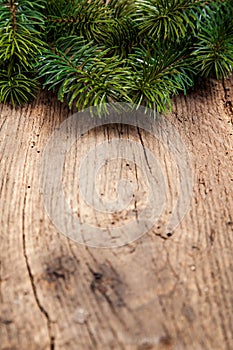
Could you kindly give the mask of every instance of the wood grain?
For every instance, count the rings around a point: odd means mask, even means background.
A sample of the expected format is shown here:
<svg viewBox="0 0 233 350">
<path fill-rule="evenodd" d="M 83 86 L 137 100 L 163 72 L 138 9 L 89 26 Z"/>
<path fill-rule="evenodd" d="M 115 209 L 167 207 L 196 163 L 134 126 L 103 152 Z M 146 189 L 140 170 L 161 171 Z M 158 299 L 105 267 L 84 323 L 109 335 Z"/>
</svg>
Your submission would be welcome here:
<svg viewBox="0 0 233 350">
<path fill-rule="evenodd" d="M 114 185 L 121 174 L 135 183 L 137 200 L 127 211 L 117 214 L 105 216 L 101 213 L 96 213 L 86 205 L 79 195 L 75 174 L 75 162 L 81 161 L 87 152 L 98 144 L 115 138 L 130 139 L 142 143 L 160 158 L 170 189 L 168 193 L 168 204 L 158 222 L 152 230 L 136 241 L 123 247 L 112 249 L 98 249 L 79 244 L 60 234 L 45 212 L 39 182 L 41 155 L 50 135 L 71 113 L 51 95 L 41 93 L 33 104 L 18 108 L 1 105 L 0 127 L 1 193 L 0 209 L 1 217 L 1 263 L 0 290 L 1 312 L 0 318 L 1 350 L 43 350 L 111 349 L 138 350 L 148 349 L 181 350 L 233 350 L 233 178 L 233 143 L 232 139 L 233 105 L 233 77 L 222 82 L 211 81 L 200 86 L 186 95 L 173 98 L 173 112 L 166 116 L 176 127 L 190 154 L 194 175 L 194 189 L 189 212 L 170 238 L 164 229 L 168 213 L 171 209 L 176 190 L 172 181 L 173 165 L 158 142 L 144 131 L 124 125 L 109 125 L 97 128 L 84 135 L 68 153 L 64 170 L 64 186 L 66 195 L 73 208 L 89 223 L 97 226 L 120 225 L 136 216 L 145 203 L 145 187 L 143 183 L 143 173 L 132 164 L 127 166 L 124 160 L 109 162 L 102 172 L 99 190 L 106 197 L 115 198 Z"/>
</svg>

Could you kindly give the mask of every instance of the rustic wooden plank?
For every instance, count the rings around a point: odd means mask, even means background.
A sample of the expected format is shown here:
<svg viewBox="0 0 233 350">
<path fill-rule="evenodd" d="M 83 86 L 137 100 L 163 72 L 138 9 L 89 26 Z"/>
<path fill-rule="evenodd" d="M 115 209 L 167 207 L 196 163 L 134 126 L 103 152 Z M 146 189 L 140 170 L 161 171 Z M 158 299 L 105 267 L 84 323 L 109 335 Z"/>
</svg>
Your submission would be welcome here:
<svg viewBox="0 0 233 350">
<path fill-rule="evenodd" d="M 158 141 L 141 129 L 120 125 L 109 125 L 97 128 L 82 136 L 67 155 L 63 182 L 65 193 L 71 205 L 88 222 L 98 226 L 123 224 L 129 219 L 134 219 L 146 201 L 143 171 L 123 160 L 110 161 L 103 169 L 99 183 L 99 190 L 106 198 L 115 198 L 115 193 L 112 189 L 119 176 L 125 176 L 136 185 L 135 199 L 127 211 L 118 214 L 103 215 L 89 208 L 79 194 L 79 186 L 75 172 L 75 163 L 80 162 L 90 149 L 100 143 L 117 138 L 123 140 L 131 139 L 149 148 L 161 161 L 170 190 L 167 207 L 156 226 L 141 238 L 126 246 L 113 249 L 98 249 L 78 244 L 58 232 L 44 210 L 43 196 L 40 192 L 39 176 L 42 152 L 51 134 L 71 113 L 50 95 L 40 94 L 35 102 L 29 106 L 15 109 L 8 106 L 1 106 L 0 128 L 1 186 L 1 287 L 0 291 L 1 305 L 1 349 L 117 349 L 231 350 L 233 346 L 233 263 L 232 259 L 233 239 L 233 213 L 232 130 L 233 77 L 222 82 L 204 83 L 186 97 L 180 96 L 173 99 L 173 112 L 167 116 L 177 129 L 189 152 L 194 172 L 194 188 L 189 212 L 170 238 L 164 228 L 176 194 L 176 188 L 173 182 L 174 165 Z"/>
</svg>

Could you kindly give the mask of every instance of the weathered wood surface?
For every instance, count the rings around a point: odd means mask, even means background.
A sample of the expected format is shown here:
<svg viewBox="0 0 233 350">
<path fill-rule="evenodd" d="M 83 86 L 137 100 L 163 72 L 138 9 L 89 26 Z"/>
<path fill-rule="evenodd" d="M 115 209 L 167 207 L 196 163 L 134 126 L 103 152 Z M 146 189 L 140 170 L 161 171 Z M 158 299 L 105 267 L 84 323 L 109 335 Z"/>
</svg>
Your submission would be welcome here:
<svg viewBox="0 0 233 350">
<path fill-rule="evenodd" d="M 75 243 L 59 233 L 45 212 L 39 188 L 39 172 L 42 151 L 51 134 L 69 114 L 66 108 L 48 96 L 42 94 L 32 105 L 15 109 L 8 106 L 1 106 L 0 128 L 1 190 L 0 212 L 1 216 L 1 265 L 0 290 L 1 310 L 0 321 L 1 349 L 7 350 L 42 349 L 72 350 L 101 349 L 228 350 L 233 350 L 233 169 L 232 165 L 233 155 L 232 127 L 233 115 L 233 77 L 223 83 L 212 81 L 186 96 L 174 97 L 173 112 L 168 118 L 179 132 L 190 154 L 194 173 L 194 190 L 189 211 L 171 238 L 167 237 L 164 229 L 165 213 L 155 228 L 133 243 L 116 249 L 97 249 Z M 69 155 L 70 165 L 75 157 L 80 160 L 89 149 L 98 143 L 115 137 L 140 140 L 154 152 L 158 151 L 156 140 L 132 127 L 111 125 L 99 128 L 85 135 Z M 105 176 L 110 176 L 104 190 L 104 195 L 110 194 L 114 173 L 111 169 L 118 169 L 139 184 L 141 175 L 134 166 L 126 170 L 124 162 L 106 167 Z M 72 166 L 65 166 L 65 194 L 79 206 L 80 204 Z M 86 220 L 105 225 L 104 217 L 95 216 L 92 211 L 85 207 Z M 136 210 L 143 206 L 143 192 L 139 192 Z M 121 224 L 125 218 L 115 215 L 114 225 Z M 164 165 L 167 170 L 169 165 L 165 158 Z"/>
</svg>

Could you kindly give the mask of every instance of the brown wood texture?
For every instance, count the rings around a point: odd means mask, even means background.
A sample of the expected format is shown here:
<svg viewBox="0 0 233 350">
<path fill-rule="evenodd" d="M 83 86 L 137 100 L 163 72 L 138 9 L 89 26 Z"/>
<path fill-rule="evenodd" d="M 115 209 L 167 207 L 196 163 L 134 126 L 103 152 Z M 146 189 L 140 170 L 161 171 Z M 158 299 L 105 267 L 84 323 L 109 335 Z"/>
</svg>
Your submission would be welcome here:
<svg viewBox="0 0 233 350">
<path fill-rule="evenodd" d="M 119 349 L 126 350 L 161 349 L 168 350 L 233 350 L 233 204 L 233 140 L 233 76 L 223 82 L 212 81 L 183 96 L 173 98 L 173 112 L 167 116 L 179 132 L 190 154 L 194 175 L 194 188 L 189 211 L 172 236 L 168 237 L 164 228 L 166 213 L 162 214 L 159 222 L 151 230 L 138 240 L 123 247 L 111 249 L 98 249 L 79 244 L 60 234 L 45 212 L 39 186 L 39 172 L 42 152 L 51 134 L 70 114 L 66 107 L 47 94 L 42 94 L 30 105 L 15 109 L 9 106 L 0 106 L 0 172 L 1 176 L 0 199 L 1 261 L 0 294 L 1 309 L 0 322 L 0 346 L 2 350 L 54 350 Z M 97 225 L 109 224 L 120 225 L 129 215 L 131 219 L 144 203 L 144 194 L 140 180 L 143 176 L 133 165 L 126 169 L 123 159 L 118 163 L 106 165 L 104 176 L 109 177 L 100 184 L 105 196 L 112 191 L 111 186 L 115 181 L 113 169 L 117 169 L 137 183 L 137 203 L 125 213 L 107 219 L 97 215 L 82 202 L 77 193 L 78 186 L 74 180 L 73 164 L 75 159 L 80 159 L 96 144 L 114 138 L 125 138 L 141 142 L 153 152 L 161 152 L 157 142 L 144 131 L 121 125 L 110 125 L 97 128 L 84 135 L 69 155 L 64 171 L 66 195 L 78 206 L 87 220 Z M 168 160 L 164 159 L 164 168 L 172 177 Z M 175 191 L 171 184 L 171 193 Z"/>
</svg>

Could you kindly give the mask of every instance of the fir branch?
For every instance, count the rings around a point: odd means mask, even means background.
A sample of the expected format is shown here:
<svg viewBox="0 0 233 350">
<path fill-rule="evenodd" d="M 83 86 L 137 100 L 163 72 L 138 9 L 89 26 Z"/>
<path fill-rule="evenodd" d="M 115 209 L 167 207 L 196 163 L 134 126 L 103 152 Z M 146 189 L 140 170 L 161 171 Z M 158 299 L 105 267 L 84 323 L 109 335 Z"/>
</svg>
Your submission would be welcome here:
<svg viewBox="0 0 233 350">
<path fill-rule="evenodd" d="M 134 72 L 134 87 L 132 90 L 132 100 L 138 107 L 143 103 L 149 108 L 154 109 L 159 112 L 166 112 L 167 107 L 171 108 L 171 96 L 181 91 L 186 91 L 186 88 L 193 85 L 192 75 L 195 73 L 190 64 L 186 47 L 182 49 L 179 47 L 169 47 L 165 50 L 162 50 L 160 46 L 155 45 L 153 48 L 140 48 L 130 57 L 132 68 Z"/>
<path fill-rule="evenodd" d="M 90 2 L 83 0 L 65 1 L 67 0 L 50 0 L 47 4 L 45 14 L 47 18 L 47 23 L 48 41 L 56 42 L 61 37 L 73 35 L 82 36 L 89 40 L 93 40 L 96 37 L 101 36 L 101 27 L 105 22 L 109 22 L 111 20 L 110 11 L 103 0 L 94 0 Z"/>
<path fill-rule="evenodd" d="M 155 39 L 162 39 L 172 41 L 178 40 L 185 37 L 188 28 L 194 29 L 194 23 L 192 23 L 196 20 L 195 11 L 194 11 L 198 6 L 198 2 L 194 0 L 147 0 L 143 1 L 137 0 L 136 1 L 137 10 L 135 16 L 135 21 L 138 23 L 141 33 L 145 35 L 145 34 Z"/>
<path fill-rule="evenodd" d="M 227 77 L 233 71 L 233 3 L 231 0 L 223 2 L 222 1 L 210 2 L 208 4 L 203 10 L 201 14 L 201 23 L 198 27 L 196 38 L 195 48 L 193 54 L 197 67 L 199 71 L 198 74 L 205 77 L 213 77 L 218 79 Z"/>
<path fill-rule="evenodd" d="M 41 51 L 45 44 L 41 39 L 41 33 L 38 29 L 43 30 L 43 16 L 39 13 L 44 1 L 35 2 L 34 7 L 28 0 L 22 0 L 19 2 L 12 0 L 5 1 L 1 0 L 0 3 L 2 9 L 0 17 L 0 74 L 1 78 L 0 89 L 0 102 L 11 102 L 11 104 L 28 102 L 33 95 L 38 86 L 38 82 L 35 78 L 33 64 L 37 56 Z"/>
<path fill-rule="evenodd" d="M 38 84 L 37 80 L 32 78 L 30 74 L 25 74 L 18 71 L 14 72 L 8 70 L 0 69 L 0 101 L 4 103 L 10 102 L 14 105 L 17 104 L 21 104 L 27 102 L 32 98 L 35 97 L 35 92 L 38 88 Z"/>
<path fill-rule="evenodd" d="M 56 50 L 55 53 L 47 52 L 42 57 L 38 67 L 39 71 L 40 77 L 45 78 L 44 87 L 52 89 L 58 88 L 58 98 L 63 102 L 65 97 L 71 107 L 74 101 L 76 106 L 80 111 L 88 106 L 100 106 L 105 109 L 108 102 L 125 101 L 132 102 L 128 95 L 129 83 L 132 79 L 131 71 L 128 67 L 124 66 L 124 60 L 119 60 L 115 57 L 108 58 L 108 50 L 104 50 L 97 46 L 93 46 L 93 43 L 86 42 L 81 37 L 78 41 L 74 41 L 73 46 L 69 47 L 67 51 L 63 52 Z M 65 43 L 63 49 L 67 49 Z"/>
<path fill-rule="evenodd" d="M 73 1 L 67 1 L 61 0 L 55 1 L 53 0 L 48 2 L 46 10 L 46 14 L 48 21 L 47 25 L 48 33 L 48 39 L 53 45 L 57 46 L 57 41 L 62 37 L 71 37 L 75 35 L 79 37 L 81 36 L 90 41 L 93 41 L 99 45 L 111 48 L 115 53 L 124 54 L 127 52 L 138 39 L 138 31 L 136 31 L 136 24 L 132 21 L 131 16 L 135 8 L 132 0 L 112 0 L 106 3 L 104 0 L 93 0 L 89 2 L 85 0 Z"/>
</svg>

